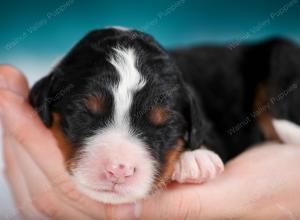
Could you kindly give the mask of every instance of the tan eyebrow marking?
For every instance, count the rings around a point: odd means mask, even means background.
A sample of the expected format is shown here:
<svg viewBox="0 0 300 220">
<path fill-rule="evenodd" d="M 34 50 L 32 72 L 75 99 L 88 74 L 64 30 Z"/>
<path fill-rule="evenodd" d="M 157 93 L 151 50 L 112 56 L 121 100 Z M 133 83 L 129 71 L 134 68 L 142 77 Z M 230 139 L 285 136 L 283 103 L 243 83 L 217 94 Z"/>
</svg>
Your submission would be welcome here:
<svg viewBox="0 0 300 220">
<path fill-rule="evenodd" d="M 86 101 L 85 103 L 87 108 L 93 112 L 95 113 L 99 112 L 99 113 L 103 111 L 104 105 L 104 99 L 102 97 L 96 96 L 89 96 Z"/>
<path fill-rule="evenodd" d="M 168 118 L 169 114 L 169 110 L 165 107 L 161 106 L 155 106 L 150 110 L 149 117 L 150 121 L 155 125 L 161 125 L 165 123 Z"/>
</svg>

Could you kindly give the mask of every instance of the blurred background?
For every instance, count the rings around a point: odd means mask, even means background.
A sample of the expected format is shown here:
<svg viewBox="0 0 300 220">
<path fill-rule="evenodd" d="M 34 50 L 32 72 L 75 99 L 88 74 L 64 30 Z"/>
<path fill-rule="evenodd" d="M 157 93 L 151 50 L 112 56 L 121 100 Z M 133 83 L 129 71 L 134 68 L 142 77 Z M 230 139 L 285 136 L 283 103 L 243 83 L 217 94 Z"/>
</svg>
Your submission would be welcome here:
<svg viewBox="0 0 300 220">
<path fill-rule="evenodd" d="M 138 29 L 151 34 L 164 46 L 168 48 L 179 46 L 186 46 L 196 44 L 210 43 L 227 44 L 229 50 L 233 49 L 242 42 L 250 42 L 260 40 L 272 36 L 283 36 L 300 43 L 300 0 L 272 0 L 267 1 L 255 0 L 247 1 L 221 0 L 217 1 L 191 0 L 129 1 L 125 0 L 121 1 L 71 0 L 56 0 L 46 1 L 32 0 L 22 1 L 11 0 L 1 1 L 0 38 L 0 63 L 6 63 L 14 65 L 23 71 L 27 76 L 31 84 L 39 78 L 46 74 L 55 63 L 60 60 L 69 49 L 90 30 L 110 26 L 124 26 Z M 11 212 L 11 204 L 4 180 L 0 174 L 0 216 L 9 216 Z"/>
<path fill-rule="evenodd" d="M 300 42 L 300 0 L 278 0 L 262 1 L 258 0 L 244 1 L 225 0 L 221 1 L 190 0 L 130 1 L 125 0 L 121 1 L 72 0 L 32 1 L 34 0 L 20 1 L 11 0 L 6 2 L 1 0 L 1 14 L 0 25 L 1 29 L 0 42 L 0 62 L 13 64 L 25 72 L 28 76 L 31 83 L 45 74 L 53 64 L 59 60 L 78 40 L 90 30 L 114 25 L 135 28 L 152 34 L 163 45 L 167 47 L 183 46 L 192 44 L 209 42 L 218 43 L 228 43 L 233 46 L 242 41 L 252 41 L 275 35 L 284 36 Z"/>
</svg>

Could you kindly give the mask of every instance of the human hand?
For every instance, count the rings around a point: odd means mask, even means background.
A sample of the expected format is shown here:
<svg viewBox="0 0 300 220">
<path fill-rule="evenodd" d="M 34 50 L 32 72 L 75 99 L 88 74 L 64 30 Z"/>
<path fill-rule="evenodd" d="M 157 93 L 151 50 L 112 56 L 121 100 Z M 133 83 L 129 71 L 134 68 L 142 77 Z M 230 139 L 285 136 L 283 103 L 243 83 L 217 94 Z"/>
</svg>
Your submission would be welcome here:
<svg viewBox="0 0 300 220">
<path fill-rule="evenodd" d="M 29 219 L 127 219 L 134 219 L 134 213 L 140 215 L 142 219 L 229 219 L 273 219 L 277 218 L 282 219 L 292 216 L 296 219 L 300 216 L 298 204 L 300 204 L 300 190 L 298 186 L 300 182 L 300 173 L 297 168 L 300 164 L 300 148 L 296 146 L 269 144 L 255 148 L 241 155 L 227 165 L 223 174 L 214 180 L 202 185 L 187 185 L 171 184 L 164 192 L 159 192 L 140 202 L 136 205 L 126 205 L 118 206 L 104 205 L 94 201 L 79 193 L 74 186 L 64 167 L 63 158 L 50 131 L 46 129 L 26 100 L 28 88 L 25 78 L 15 70 L 7 66 L 0 68 L 0 73 L 2 77 L 2 87 L 6 89 L 0 89 L 0 102 L 1 108 L 0 112 L 5 128 L 5 153 L 6 171 L 17 206 L 23 217 Z"/>
</svg>

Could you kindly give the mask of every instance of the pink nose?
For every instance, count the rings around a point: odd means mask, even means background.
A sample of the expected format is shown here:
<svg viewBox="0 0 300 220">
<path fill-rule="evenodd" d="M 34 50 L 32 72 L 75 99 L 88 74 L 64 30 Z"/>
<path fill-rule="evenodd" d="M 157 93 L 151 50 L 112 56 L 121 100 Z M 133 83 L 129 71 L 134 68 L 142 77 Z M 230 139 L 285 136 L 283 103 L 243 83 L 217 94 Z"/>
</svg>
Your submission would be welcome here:
<svg viewBox="0 0 300 220">
<path fill-rule="evenodd" d="M 114 183 L 123 183 L 129 178 L 133 176 L 136 170 L 136 168 L 132 166 L 120 163 L 113 164 L 112 162 L 112 164 L 108 164 L 105 169 L 105 173 L 107 180 L 108 180 Z"/>
</svg>

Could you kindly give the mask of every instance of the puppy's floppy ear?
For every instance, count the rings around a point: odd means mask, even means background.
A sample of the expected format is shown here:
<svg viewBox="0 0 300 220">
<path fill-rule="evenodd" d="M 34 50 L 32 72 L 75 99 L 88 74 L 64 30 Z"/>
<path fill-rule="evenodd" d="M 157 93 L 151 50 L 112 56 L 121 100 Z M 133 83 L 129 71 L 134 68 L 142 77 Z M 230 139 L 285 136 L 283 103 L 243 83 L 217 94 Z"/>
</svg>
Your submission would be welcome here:
<svg viewBox="0 0 300 220">
<path fill-rule="evenodd" d="M 188 138 L 187 136 L 188 147 L 192 150 L 199 148 L 202 145 L 206 145 L 205 140 L 208 134 L 208 124 L 206 120 L 205 119 L 204 114 L 201 108 L 201 104 L 194 91 L 190 86 L 186 85 L 185 84 L 186 102 L 187 106 L 185 110 L 185 116 L 188 122 Z"/>
<path fill-rule="evenodd" d="M 39 80 L 33 87 L 30 92 L 29 96 L 29 100 L 30 104 L 34 107 L 44 123 L 49 128 L 52 124 L 52 114 L 50 109 L 51 99 L 50 101 L 51 95 L 51 90 L 53 86 L 55 79 L 55 74 L 52 73 L 45 77 Z"/>
</svg>

